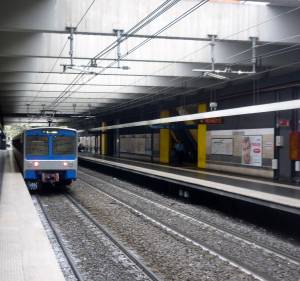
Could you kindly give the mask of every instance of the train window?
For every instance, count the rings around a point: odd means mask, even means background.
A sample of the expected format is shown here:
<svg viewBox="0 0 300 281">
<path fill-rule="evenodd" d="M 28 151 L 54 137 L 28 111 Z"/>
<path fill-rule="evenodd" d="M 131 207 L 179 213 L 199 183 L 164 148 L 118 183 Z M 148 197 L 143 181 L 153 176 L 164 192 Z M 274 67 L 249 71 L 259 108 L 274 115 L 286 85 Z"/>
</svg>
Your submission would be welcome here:
<svg viewBox="0 0 300 281">
<path fill-rule="evenodd" d="M 48 155 L 49 153 L 49 146 L 48 137 L 46 136 L 27 136 L 26 139 L 26 155 L 36 155 L 41 156 Z"/>
<path fill-rule="evenodd" d="M 75 154 L 76 152 L 76 138 L 72 136 L 54 136 L 53 139 L 53 153 L 57 155 Z"/>
</svg>

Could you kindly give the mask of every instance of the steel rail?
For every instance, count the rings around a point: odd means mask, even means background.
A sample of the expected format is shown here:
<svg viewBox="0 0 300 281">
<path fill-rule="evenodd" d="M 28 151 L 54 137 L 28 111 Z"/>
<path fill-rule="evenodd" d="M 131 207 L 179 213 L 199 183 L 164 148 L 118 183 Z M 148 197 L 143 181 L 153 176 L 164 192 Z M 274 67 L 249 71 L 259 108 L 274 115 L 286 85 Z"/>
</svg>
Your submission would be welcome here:
<svg viewBox="0 0 300 281">
<path fill-rule="evenodd" d="M 56 229 L 52 223 L 38 195 L 36 195 L 35 198 L 36 198 L 38 203 L 49 226 L 56 239 L 56 240 L 60 246 L 60 247 L 64 254 L 74 274 L 78 281 L 84 281 L 84 279 L 81 275 L 79 271 L 77 269 L 74 261 L 67 249 L 64 245 L 62 239 L 58 233 Z"/>
<path fill-rule="evenodd" d="M 123 200 L 115 197 L 100 189 L 96 186 L 90 183 L 83 182 L 85 185 L 89 186 L 96 191 L 105 195 L 131 211 L 139 216 L 143 217 L 147 221 L 148 221 L 157 226 L 161 229 L 174 236 L 184 240 L 188 243 L 200 248 L 205 251 L 207 251 L 212 255 L 217 257 L 224 261 L 228 262 L 230 264 L 234 267 L 247 274 L 261 281 L 274 280 L 269 276 L 261 272 L 257 272 L 245 264 L 241 264 L 241 261 L 235 258 L 229 256 L 225 254 L 218 250 L 212 249 L 210 245 L 201 241 L 196 240 L 190 237 L 185 233 L 179 230 L 175 229 L 170 226 L 165 224 L 164 222 L 157 218 L 155 218 L 149 215 L 144 213 L 128 204 Z"/>
<path fill-rule="evenodd" d="M 106 237 L 110 240 L 139 268 L 153 281 L 162 281 L 162 279 L 161 279 L 157 276 L 133 253 L 128 249 L 103 226 L 98 223 L 81 204 L 69 194 L 65 194 L 65 196 L 80 212 L 102 232 L 103 232 Z"/>
<path fill-rule="evenodd" d="M 105 180 L 99 178 L 95 176 L 82 171 L 80 173 L 87 175 L 105 184 L 108 184 L 116 188 L 120 189 L 124 192 L 130 195 L 143 200 L 164 209 L 170 210 L 170 211 L 187 220 L 193 221 L 197 223 L 201 223 L 206 225 L 218 231 L 235 237 L 240 240 L 253 245 L 266 251 L 276 255 L 287 260 L 292 263 L 300 265 L 300 257 L 298 257 L 282 252 L 275 248 L 270 246 L 266 246 L 266 245 L 252 238 L 247 237 L 247 236 L 242 234 L 237 231 L 219 225 L 206 219 L 202 218 L 201 219 L 182 211 L 179 211 L 169 206 L 165 205 L 147 197 L 142 196 L 134 193 L 117 185 L 111 183 Z"/>
</svg>

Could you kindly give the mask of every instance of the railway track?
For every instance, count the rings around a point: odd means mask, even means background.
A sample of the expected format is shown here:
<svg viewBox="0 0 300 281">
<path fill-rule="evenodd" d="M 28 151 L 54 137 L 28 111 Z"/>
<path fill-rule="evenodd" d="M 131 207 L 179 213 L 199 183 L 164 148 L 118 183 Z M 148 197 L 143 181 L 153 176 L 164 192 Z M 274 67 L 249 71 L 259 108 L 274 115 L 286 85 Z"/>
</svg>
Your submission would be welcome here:
<svg viewBox="0 0 300 281">
<path fill-rule="evenodd" d="M 75 263 L 69 251 L 65 245 L 64 242 L 56 228 L 55 228 L 42 203 L 39 197 L 40 196 L 34 196 L 46 220 L 48 225 L 55 237 L 55 238 L 59 245 L 74 275 L 78 281 L 84 281 L 84 279 L 81 274 L 77 268 Z"/>
<path fill-rule="evenodd" d="M 264 255 L 263 259 L 273 258 L 278 264 L 277 270 L 280 270 L 281 265 L 285 265 L 294 270 L 299 266 L 299 258 L 280 251 L 278 249 L 267 246 L 259 242 L 242 235 L 236 231 L 229 230 L 225 228 L 205 220 L 194 217 L 179 211 L 169 206 L 156 202 L 151 199 L 143 197 L 109 182 L 92 175 L 83 173 L 81 169 L 79 177 L 85 184 L 109 197 L 138 215 L 169 232 L 174 235 L 208 251 L 212 254 L 227 261 L 234 266 L 240 269 L 244 272 L 251 275 L 260 280 L 282 280 L 282 279 L 269 272 L 269 269 L 264 270 L 256 270 L 255 263 L 249 266 L 245 261 L 234 258 L 233 256 L 220 250 L 208 243 L 201 241 L 193 236 L 183 231 L 183 232 L 177 227 L 172 227 L 172 223 L 167 223 L 159 218 L 148 214 L 150 213 L 145 214 L 141 205 L 136 204 L 132 204 L 130 200 L 123 198 L 135 198 L 131 201 L 139 201 L 144 202 L 141 204 L 149 204 L 153 207 L 168 212 L 171 216 L 179 218 L 183 221 L 190 223 L 199 225 L 221 234 L 228 239 L 234 239 L 234 240 L 248 245 L 249 249 L 255 250 Z M 109 187 L 110 192 L 106 189 L 101 188 L 95 181 Z M 297 272 L 293 274 L 295 275 L 285 280 L 299 280 L 294 277 Z"/>
<path fill-rule="evenodd" d="M 166 210 L 186 220 L 194 222 L 200 224 L 206 225 L 215 230 L 224 233 L 225 235 L 229 235 L 246 243 L 254 246 L 270 253 L 272 253 L 292 263 L 296 264 L 300 266 L 300 257 L 283 252 L 274 247 L 271 247 L 262 243 L 259 241 L 250 238 L 236 231 L 227 228 L 223 225 L 219 225 L 207 219 L 197 217 L 186 213 L 182 211 L 179 211 L 165 204 L 163 204 L 147 197 L 142 196 L 132 192 L 119 186 L 99 178 L 90 174 L 86 174 L 90 177 L 94 178 L 98 181 L 111 186 L 122 191 L 123 192 L 138 199 L 143 201 L 148 202 L 158 207 Z M 81 171 L 79 173 L 85 173 Z M 90 184 L 96 188 L 95 186 Z"/>
<path fill-rule="evenodd" d="M 83 216 L 87 219 L 90 224 L 91 224 L 113 244 L 125 256 L 145 275 L 144 278 L 140 278 L 134 279 L 133 277 L 128 280 L 138 280 L 142 280 L 161 281 L 161 279 L 154 273 L 133 253 L 118 241 L 110 231 L 101 225 L 89 214 L 87 210 L 76 201 L 71 195 L 67 194 L 61 195 L 58 197 L 64 197 L 70 204 L 74 208 Z M 44 216 L 45 216 L 50 227 L 54 234 L 74 273 L 78 281 L 93 280 L 109 280 L 105 278 L 103 279 L 90 279 L 90 277 L 83 277 L 87 274 L 80 272 L 72 255 L 66 246 L 64 241 L 56 228 L 53 223 L 48 212 L 44 206 L 44 204 L 49 206 L 49 202 L 43 203 L 43 199 L 37 196 L 37 200 L 42 211 Z M 124 257 L 119 258 L 124 260 Z M 92 252 L 95 249 L 91 249 Z M 101 266 L 105 266 L 102 263 Z M 87 231 L 86 229 L 83 231 Z M 84 247 L 84 245 L 81 246 Z"/>
</svg>

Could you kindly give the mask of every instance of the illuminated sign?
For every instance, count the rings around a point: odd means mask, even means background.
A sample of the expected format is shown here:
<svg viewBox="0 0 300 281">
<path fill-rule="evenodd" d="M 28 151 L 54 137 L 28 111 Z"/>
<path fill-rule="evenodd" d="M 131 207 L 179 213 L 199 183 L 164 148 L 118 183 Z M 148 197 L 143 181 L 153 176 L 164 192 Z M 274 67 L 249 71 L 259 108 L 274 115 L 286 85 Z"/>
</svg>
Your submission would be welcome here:
<svg viewBox="0 0 300 281">
<path fill-rule="evenodd" d="M 216 118 L 211 118 L 200 120 L 200 123 L 203 124 L 209 125 L 224 124 L 224 118 L 220 117 L 214 117 Z"/>
<path fill-rule="evenodd" d="M 43 130 L 42 133 L 47 134 L 58 134 L 58 131 L 56 130 Z"/>
<path fill-rule="evenodd" d="M 289 127 L 290 125 L 290 121 L 286 119 L 280 119 L 279 121 L 278 119 L 278 123 L 277 126 L 280 127 Z"/>
</svg>

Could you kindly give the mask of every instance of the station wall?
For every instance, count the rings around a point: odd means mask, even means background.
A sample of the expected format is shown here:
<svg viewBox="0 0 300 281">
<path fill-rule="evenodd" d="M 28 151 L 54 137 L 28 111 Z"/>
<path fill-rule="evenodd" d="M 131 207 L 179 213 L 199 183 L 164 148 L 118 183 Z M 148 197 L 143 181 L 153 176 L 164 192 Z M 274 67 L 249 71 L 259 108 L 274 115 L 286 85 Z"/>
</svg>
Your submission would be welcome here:
<svg viewBox="0 0 300 281">
<path fill-rule="evenodd" d="M 239 173 L 249 175 L 273 178 L 272 161 L 274 157 L 274 128 L 264 128 L 262 129 L 247 129 L 225 130 L 211 130 L 207 132 L 207 168 L 214 170 Z M 152 134 L 132 134 L 120 136 L 120 157 L 157 162 L 159 161 L 159 133 Z M 243 151 L 243 146 L 248 137 L 251 147 L 255 141 L 257 146 L 247 149 Z M 249 155 L 249 162 L 245 161 L 247 155 L 247 151 Z M 252 151 L 256 149 L 257 154 Z"/>
<path fill-rule="evenodd" d="M 248 129 L 226 130 L 216 130 L 207 132 L 207 163 L 206 167 L 210 169 L 256 176 L 273 178 L 272 161 L 274 157 L 274 128 L 264 128 L 262 129 Z"/>
<path fill-rule="evenodd" d="M 132 158 L 136 159 L 152 161 L 159 161 L 159 134 L 155 133 L 151 134 L 149 133 L 147 134 L 132 134 L 120 135 L 120 147 L 119 149 L 120 157 Z"/>
</svg>

